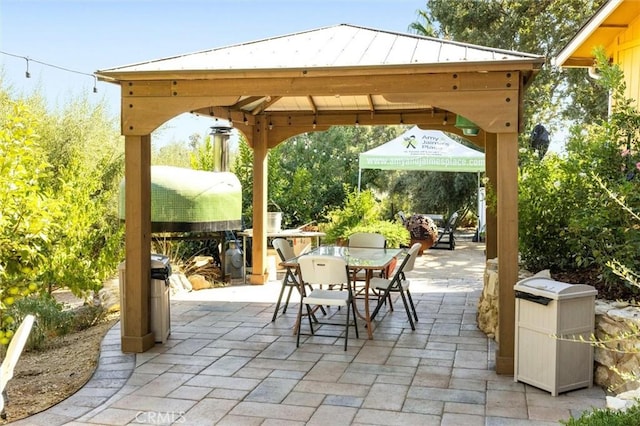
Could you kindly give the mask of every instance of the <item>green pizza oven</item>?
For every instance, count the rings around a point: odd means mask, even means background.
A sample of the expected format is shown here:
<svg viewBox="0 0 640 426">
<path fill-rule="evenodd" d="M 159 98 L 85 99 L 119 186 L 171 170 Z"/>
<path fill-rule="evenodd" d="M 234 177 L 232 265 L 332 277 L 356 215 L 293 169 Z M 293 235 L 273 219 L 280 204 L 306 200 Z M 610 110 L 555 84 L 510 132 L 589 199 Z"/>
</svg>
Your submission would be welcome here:
<svg viewBox="0 0 640 426">
<path fill-rule="evenodd" d="M 241 229 L 242 197 L 241 185 L 235 174 L 228 172 L 211 172 L 168 166 L 151 166 L 151 210 L 152 232 L 210 232 Z M 121 220 L 125 220 L 125 184 L 124 179 L 120 182 L 119 201 L 119 216 Z"/>
</svg>

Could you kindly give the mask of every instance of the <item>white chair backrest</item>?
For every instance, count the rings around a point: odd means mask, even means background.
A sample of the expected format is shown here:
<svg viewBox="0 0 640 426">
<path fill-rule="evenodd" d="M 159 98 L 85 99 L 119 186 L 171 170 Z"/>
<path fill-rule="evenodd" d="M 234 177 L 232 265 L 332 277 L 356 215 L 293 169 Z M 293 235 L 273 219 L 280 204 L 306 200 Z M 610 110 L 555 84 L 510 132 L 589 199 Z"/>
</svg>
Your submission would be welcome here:
<svg viewBox="0 0 640 426">
<path fill-rule="evenodd" d="M 402 269 L 402 272 L 408 272 L 413 270 L 414 269 L 415 261 L 417 258 L 418 253 L 421 247 L 421 243 L 416 243 L 412 245 L 407 254 L 408 258 Z"/>
<path fill-rule="evenodd" d="M 371 233 L 360 232 L 352 234 L 349 238 L 348 243 L 349 247 L 374 248 L 384 248 L 386 245 L 386 241 L 385 237 L 381 234 L 375 233 Z"/>
<path fill-rule="evenodd" d="M 314 284 L 341 284 L 349 282 L 349 274 L 346 261 L 340 257 L 316 255 L 306 255 L 299 258 L 298 262 L 302 278 L 305 283 Z"/>
<path fill-rule="evenodd" d="M 289 241 L 283 238 L 277 238 L 272 241 L 272 245 L 278 253 L 280 257 L 283 262 L 289 259 L 296 257 L 295 253 L 291 244 Z"/>
<path fill-rule="evenodd" d="M 7 349 L 6 355 L 0 366 L 0 393 L 4 390 L 8 382 L 13 376 L 15 367 L 30 334 L 35 318 L 33 315 L 27 315 L 22 322 L 11 340 Z"/>
</svg>

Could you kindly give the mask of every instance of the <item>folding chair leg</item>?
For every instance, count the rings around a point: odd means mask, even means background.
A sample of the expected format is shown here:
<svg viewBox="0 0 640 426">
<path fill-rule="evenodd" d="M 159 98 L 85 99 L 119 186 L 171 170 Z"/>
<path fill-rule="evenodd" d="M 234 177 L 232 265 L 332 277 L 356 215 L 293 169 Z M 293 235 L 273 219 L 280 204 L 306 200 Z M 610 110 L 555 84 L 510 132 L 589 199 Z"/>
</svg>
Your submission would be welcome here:
<svg viewBox="0 0 640 426">
<path fill-rule="evenodd" d="M 413 300 L 412 301 L 412 297 L 408 289 L 407 288 L 406 292 L 408 300 L 409 300 L 410 306 L 412 310 L 414 319 L 415 319 L 415 322 L 418 322 L 418 318 Z"/>
<path fill-rule="evenodd" d="M 357 322 L 356 309 L 355 301 L 353 298 L 351 301 L 351 306 L 354 319 L 354 324 L 356 336 L 359 340 L 359 334 Z"/>
<path fill-rule="evenodd" d="M 307 304 L 306 303 L 307 314 L 309 322 L 310 330 L 311 334 L 315 334 L 313 326 L 313 320 L 314 318 L 313 311 L 309 305 Z"/>
<path fill-rule="evenodd" d="M 290 286 L 289 289 L 288 293 L 283 309 L 283 314 L 286 313 L 287 308 L 290 300 L 293 289 L 293 286 Z"/>
<path fill-rule="evenodd" d="M 346 314 L 345 334 L 344 351 L 348 350 L 347 349 L 348 337 L 349 324 L 350 310 L 348 306 L 347 305 Z"/>
<path fill-rule="evenodd" d="M 297 330 L 296 334 L 297 336 L 297 340 L 296 347 L 299 347 L 300 343 L 301 321 L 302 323 L 302 303 L 300 303 L 299 307 L 299 311 L 297 321 Z"/>
<path fill-rule="evenodd" d="M 415 325 L 411 314 L 409 308 L 406 298 L 406 297 L 403 290 L 400 291 L 400 292 L 405 309 L 411 328 L 411 329 L 415 331 Z"/>
<path fill-rule="evenodd" d="M 284 284 L 283 284 L 278 298 L 274 312 L 272 319 L 272 323 L 273 322 L 276 320 L 277 314 L 278 314 L 282 298 L 283 297 L 286 285 Z M 286 304 L 284 309 L 286 310 Z M 287 298 L 287 302 L 288 304 L 288 300 Z"/>
</svg>

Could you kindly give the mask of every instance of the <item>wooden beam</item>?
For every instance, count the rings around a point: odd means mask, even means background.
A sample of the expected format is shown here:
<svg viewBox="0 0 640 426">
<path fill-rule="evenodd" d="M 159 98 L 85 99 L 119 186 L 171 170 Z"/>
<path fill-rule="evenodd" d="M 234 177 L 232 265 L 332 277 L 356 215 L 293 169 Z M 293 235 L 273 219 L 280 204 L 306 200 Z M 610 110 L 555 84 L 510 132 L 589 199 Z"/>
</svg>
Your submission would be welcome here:
<svg viewBox="0 0 640 426">
<path fill-rule="evenodd" d="M 375 110 L 375 106 L 373 101 L 373 97 L 369 94 L 368 96 L 367 94 L 367 101 L 369 106 L 369 110 L 372 112 L 376 111 Z"/>
<path fill-rule="evenodd" d="M 317 114 L 318 110 L 314 100 L 312 96 L 307 96 L 307 99 L 313 113 L 313 114 Z"/>
<path fill-rule="evenodd" d="M 266 283 L 268 278 L 267 263 L 267 240 L 266 235 L 267 231 L 268 177 L 268 128 L 264 120 L 259 120 L 256 126 L 253 127 L 253 201 L 253 228 L 252 251 L 252 270 L 249 280 L 251 284 L 262 284 Z"/>
<path fill-rule="evenodd" d="M 282 98 L 281 96 L 274 96 L 268 98 L 258 106 L 251 111 L 252 116 L 253 115 L 258 115 Z"/>
<path fill-rule="evenodd" d="M 497 177 L 497 244 L 499 297 L 498 298 L 498 332 L 497 336 L 498 346 L 496 357 L 496 373 L 513 375 L 514 371 L 515 302 L 514 286 L 518 278 L 518 133 L 504 133 L 497 135 L 497 149 L 496 162 L 499 166 Z"/>
<path fill-rule="evenodd" d="M 265 97 L 263 96 L 250 96 L 246 98 L 241 100 L 240 100 L 229 107 L 233 109 L 239 110 L 243 107 L 252 103 L 254 103 L 263 98 Z"/>
<path fill-rule="evenodd" d="M 122 333 L 121 340 L 122 352 L 143 353 L 154 345 L 154 336 L 150 329 L 150 279 L 151 217 L 151 179 L 150 175 L 151 139 L 149 135 L 143 136 L 125 136 L 125 269 L 124 276 L 125 280 L 123 292 L 121 299 L 121 309 Z"/>
<path fill-rule="evenodd" d="M 217 105 L 226 105 L 232 102 L 235 102 L 236 96 L 218 97 L 161 97 L 157 96 L 147 97 L 132 97 L 123 95 L 121 103 L 121 130 L 123 135 L 136 135 L 140 136 L 149 134 L 165 122 L 183 113 L 197 110 L 210 111 L 210 108 Z"/>
<path fill-rule="evenodd" d="M 497 135 L 494 133 L 487 133 L 485 137 L 485 174 L 489 182 L 489 187 L 485 189 L 490 192 L 491 190 L 495 196 L 497 184 L 497 172 L 498 168 L 497 157 Z M 491 206 L 487 204 L 486 219 L 486 230 L 485 234 L 486 238 L 485 246 L 487 259 L 492 259 L 498 257 L 497 248 L 497 218 L 495 210 L 495 206 Z"/>
<path fill-rule="evenodd" d="M 385 65 L 378 67 L 368 67 L 364 72 L 362 67 L 327 67 L 286 69 L 218 70 L 185 71 L 179 70 L 145 72 L 141 71 L 126 72 L 108 71 L 96 73 L 99 80 L 113 83 L 135 81 L 157 80 L 176 81 L 190 81 L 220 79 L 262 78 L 266 79 L 281 78 L 312 77 L 336 77 L 353 76 L 361 78 L 364 76 L 393 75 L 399 78 L 409 75 L 424 74 L 483 73 L 518 71 L 529 73 L 537 73 L 544 64 L 545 58 L 541 57 L 514 61 L 501 61 L 473 62 L 462 64 L 458 62 L 431 64 L 412 64 L 390 67 Z"/>
<path fill-rule="evenodd" d="M 148 81 L 144 82 L 145 92 L 132 90 L 130 96 L 187 97 L 230 96 L 262 96 L 265 92 L 273 96 L 305 96 L 352 95 L 396 93 L 411 94 L 425 92 L 447 93 L 451 92 L 486 91 L 508 89 L 513 87 L 517 89 L 519 74 L 516 70 L 506 72 L 418 74 L 398 76 L 393 74 L 340 76 L 332 75 L 317 77 L 306 76 L 279 78 L 219 78 L 211 77 L 206 80 L 194 80 Z M 122 86 L 133 87 L 141 82 L 124 81 Z"/>
</svg>

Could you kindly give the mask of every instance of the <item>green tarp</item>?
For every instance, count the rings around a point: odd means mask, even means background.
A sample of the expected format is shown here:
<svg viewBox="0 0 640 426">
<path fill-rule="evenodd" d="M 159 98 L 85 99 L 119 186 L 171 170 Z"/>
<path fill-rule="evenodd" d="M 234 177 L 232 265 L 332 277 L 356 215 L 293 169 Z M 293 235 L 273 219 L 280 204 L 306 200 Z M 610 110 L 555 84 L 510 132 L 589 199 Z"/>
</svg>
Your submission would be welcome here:
<svg viewBox="0 0 640 426">
<path fill-rule="evenodd" d="M 241 185 L 238 179 L 232 172 L 212 172 L 167 166 L 151 166 L 151 210 L 152 232 L 220 231 L 241 229 L 242 199 Z M 125 185 L 123 180 L 120 185 L 119 204 L 119 218 L 125 220 Z"/>
</svg>

